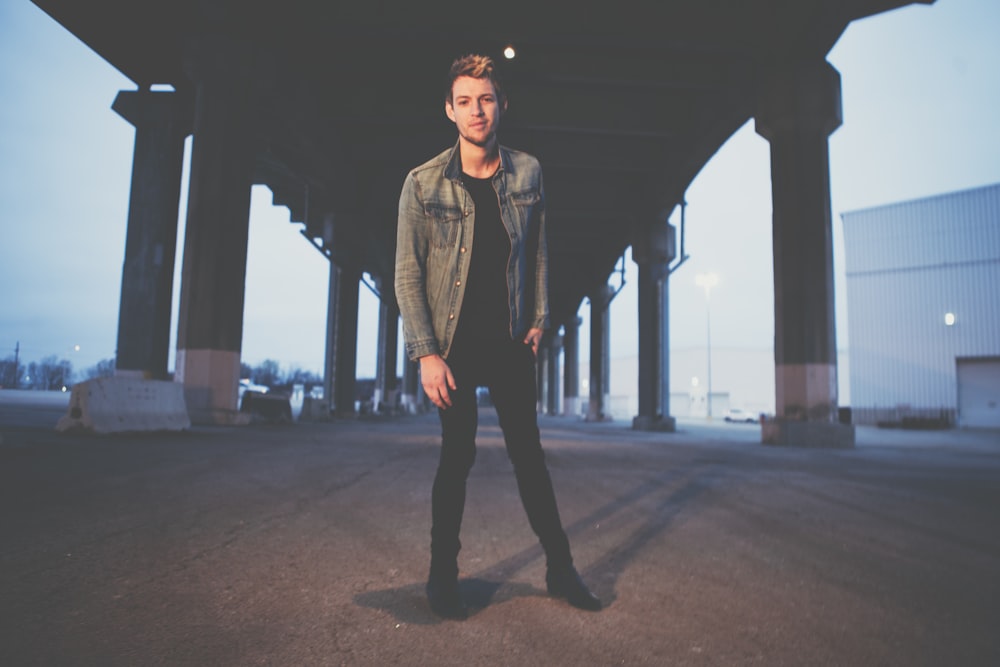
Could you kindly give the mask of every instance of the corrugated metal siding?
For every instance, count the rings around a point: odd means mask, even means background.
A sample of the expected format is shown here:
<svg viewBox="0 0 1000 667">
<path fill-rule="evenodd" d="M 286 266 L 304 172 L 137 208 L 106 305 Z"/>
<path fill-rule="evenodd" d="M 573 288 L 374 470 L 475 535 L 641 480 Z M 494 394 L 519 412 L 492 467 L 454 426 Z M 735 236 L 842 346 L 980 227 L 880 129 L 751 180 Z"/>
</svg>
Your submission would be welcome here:
<svg viewBox="0 0 1000 667">
<path fill-rule="evenodd" d="M 948 414 L 953 421 L 957 402 L 956 358 L 1000 356 L 1000 185 L 843 214 L 847 274 L 848 321 L 851 359 L 851 402 L 855 421 L 861 423 L 900 416 Z M 944 315 L 955 313 L 955 326 L 946 326 Z"/>
<path fill-rule="evenodd" d="M 845 240 L 845 265 L 848 276 L 873 271 L 909 270 L 945 264 L 997 261 L 1000 247 L 1000 183 L 993 186 L 842 214 Z"/>
</svg>

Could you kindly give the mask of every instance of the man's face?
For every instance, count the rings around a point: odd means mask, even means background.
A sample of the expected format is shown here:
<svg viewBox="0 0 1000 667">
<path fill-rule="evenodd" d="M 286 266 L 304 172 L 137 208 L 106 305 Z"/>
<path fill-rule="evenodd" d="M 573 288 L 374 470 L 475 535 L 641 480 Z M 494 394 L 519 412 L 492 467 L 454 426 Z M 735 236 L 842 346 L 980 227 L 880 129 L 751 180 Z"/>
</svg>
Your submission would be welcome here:
<svg viewBox="0 0 1000 667">
<path fill-rule="evenodd" d="M 459 135 L 464 140 L 479 147 L 488 147 L 495 139 L 502 109 L 501 110 L 493 84 L 488 78 L 479 79 L 467 76 L 463 76 L 456 79 L 452 87 L 452 98 L 446 102 L 446 114 L 456 125 Z"/>
</svg>

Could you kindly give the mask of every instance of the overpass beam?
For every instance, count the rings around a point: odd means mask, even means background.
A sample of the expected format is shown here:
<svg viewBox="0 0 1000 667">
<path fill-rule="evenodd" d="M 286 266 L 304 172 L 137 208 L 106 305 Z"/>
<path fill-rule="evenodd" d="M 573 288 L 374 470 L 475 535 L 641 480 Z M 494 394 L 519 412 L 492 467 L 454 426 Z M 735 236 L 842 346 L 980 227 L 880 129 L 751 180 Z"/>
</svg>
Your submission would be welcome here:
<svg viewBox="0 0 1000 667">
<path fill-rule="evenodd" d="M 191 100 L 180 92 L 120 91 L 111 108 L 135 127 L 135 137 L 125 251 L 122 274 L 116 358 L 116 375 L 146 379 L 169 380 L 168 367 L 173 283 L 185 136 L 191 133 L 193 108 Z"/>
<path fill-rule="evenodd" d="M 581 321 L 580 316 L 575 316 L 564 325 L 563 348 L 564 361 L 563 370 L 564 397 L 563 404 L 563 415 L 578 417 L 580 409 L 579 386 L 579 329 Z"/>
<path fill-rule="evenodd" d="M 561 408 L 560 396 L 559 359 L 563 344 L 563 339 L 556 329 L 552 334 L 544 340 L 545 353 L 544 357 L 545 361 L 544 365 L 546 377 L 546 414 L 553 416 L 559 416 Z"/>
<path fill-rule="evenodd" d="M 773 218 L 773 246 L 775 315 L 776 418 L 763 423 L 762 440 L 768 444 L 838 447 L 854 447 L 854 427 L 837 422 L 837 358 L 836 354 L 828 136 L 841 124 L 840 75 L 829 63 L 821 60 L 780 62 L 763 71 L 757 98 L 756 131 L 770 142 Z"/>
<path fill-rule="evenodd" d="M 355 414 L 358 317 L 360 270 L 346 264 L 341 267 L 331 260 L 328 303 L 327 333 L 324 374 L 324 399 L 327 403 L 329 414 L 338 417 L 349 417 Z"/>
<path fill-rule="evenodd" d="M 401 400 L 401 405 L 404 412 L 408 414 L 416 414 L 425 411 L 425 401 L 426 397 L 420 384 L 419 363 L 404 357 L 403 370 L 403 382 Z"/>
<path fill-rule="evenodd" d="M 674 418 L 669 415 L 669 265 L 675 255 L 675 229 L 663 215 L 657 218 L 642 230 L 642 234 L 633 245 L 633 258 L 638 266 L 638 317 L 639 321 L 638 398 L 638 415 L 633 418 L 633 430 L 673 432 L 676 427 Z"/>
<path fill-rule="evenodd" d="M 547 397 L 548 377 L 546 372 L 548 356 L 548 335 L 545 335 L 539 344 L 537 352 L 535 368 L 536 374 L 535 378 L 536 382 L 536 409 L 539 414 L 547 414 Z"/>
<path fill-rule="evenodd" d="M 397 373 L 399 309 L 394 297 L 391 280 L 389 284 L 389 291 L 384 290 L 385 281 L 376 278 L 376 283 L 380 295 L 379 308 L 379 323 L 376 368 L 376 393 L 373 399 L 373 409 L 377 412 L 390 412 L 395 409 L 398 390 L 398 378 Z"/>
<path fill-rule="evenodd" d="M 589 401 L 586 422 L 605 421 L 611 419 L 607 413 L 607 403 L 609 396 L 610 343 L 609 335 L 610 323 L 609 308 L 613 289 L 610 285 L 603 284 L 590 295 L 590 342 Z"/>
<path fill-rule="evenodd" d="M 252 129 L 252 72 L 244 64 L 245 52 L 233 44 L 206 41 L 193 48 L 184 66 L 195 85 L 195 113 L 179 315 L 175 381 L 183 382 L 190 417 L 194 423 L 234 424 L 244 420 L 237 407 L 242 339 L 250 201 L 255 151 Z"/>
</svg>

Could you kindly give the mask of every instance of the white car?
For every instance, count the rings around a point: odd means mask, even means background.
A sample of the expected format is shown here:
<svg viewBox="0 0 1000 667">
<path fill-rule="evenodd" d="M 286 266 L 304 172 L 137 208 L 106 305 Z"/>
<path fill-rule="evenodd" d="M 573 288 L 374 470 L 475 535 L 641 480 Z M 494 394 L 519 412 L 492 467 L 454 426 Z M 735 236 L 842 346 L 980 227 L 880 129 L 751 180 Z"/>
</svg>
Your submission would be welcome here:
<svg viewBox="0 0 1000 667">
<path fill-rule="evenodd" d="M 724 422 L 737 423 L 756 423 L 760 420 L 758 416 L 745 410 L 738 408 L 731 408 L 726 413 L 724 417 Z"/>
<path fill-rule="evenodd" d="M 245 379 L 240 379 L 238 389 L 238 396 L 241 401 L 243 396 L 246 391 L 250 391 L 265 394 L 269 392 L 269 387 L 253 383 L 249 378 L 243 378 Z"/>
</svg>

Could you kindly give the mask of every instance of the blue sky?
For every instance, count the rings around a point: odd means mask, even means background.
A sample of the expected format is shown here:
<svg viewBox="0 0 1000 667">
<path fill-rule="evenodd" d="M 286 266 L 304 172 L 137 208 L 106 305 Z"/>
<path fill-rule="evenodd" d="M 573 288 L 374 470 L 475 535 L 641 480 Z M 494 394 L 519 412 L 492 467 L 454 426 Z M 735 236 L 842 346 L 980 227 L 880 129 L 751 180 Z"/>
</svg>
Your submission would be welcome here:
<svg viewBox="0 0 1000 667">
<path fill-rule="evenodd" d="M 69 359 L 78 371 L 114 356 L 134 129 L 109 108 L 118 91 L 136 86 L 27 0 L 0 2 L 0 329 L 0 359 L 12 355 L 19 341 L 22 361 L 37 360 L 50 355 Z M 1000 182 L 1000 3 L 995 0 L 938 0 L 935 5 L 907 7 L 853 23 L 827 57 L 842 75 L 844 124 L 830 138 L 832 206 L 836 241 L 838 344 L 848 349 L 839 213 Z M 705 297 L 693 278 L 699 272 L 716 272 L 721 280 L 712 293 L 712 345 L 768 349 L 773 344 L 773 306 L 770 234 L 771 219 L 768 145 L 749 123 L 734 135 L 702 171 L 687 193 L 687 251 L 692 258 L 670 278 L 671 346 L 677 348 L 705 345 Z M 252 365 L 270 357 L 284 366 L 319 371 L 323 361 L 328 264 L 301 236 L 284 209 L 272 206 L 268 190 L 255 186 L 252 199 L 243 356 Z M 636 266 L 626 262 L 626 286 L 612 306 L 612 355 L 635 355 Z M 376 299 L 362 286 L 358 373 L 367 377 L 375 368 Z"/>
</svg>

